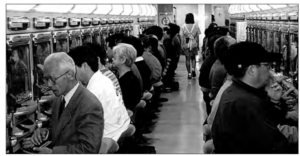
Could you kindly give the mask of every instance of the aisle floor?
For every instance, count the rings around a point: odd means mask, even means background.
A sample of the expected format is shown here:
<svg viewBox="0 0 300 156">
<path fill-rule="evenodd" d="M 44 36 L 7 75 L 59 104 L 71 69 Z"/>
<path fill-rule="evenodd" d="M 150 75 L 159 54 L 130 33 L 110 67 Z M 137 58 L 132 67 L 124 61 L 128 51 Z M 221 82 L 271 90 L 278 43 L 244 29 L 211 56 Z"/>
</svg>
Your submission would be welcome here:
<svg viewBox="0 0 300 156">
<path fill-rule="evenodd" d="M 169 154 L 173 153 L 182 154 L 194 154 L 203 153 L 203 145 L 204 143 L 203 138 L 202 125 L 206 116 L 205 111 L 205 107 L 203 103 L 202 97 L 202 93 L 200 89 L 198 81 L 199 71 L 199 65 L 197 62 L 197 78 L 191 79 L 192 80 L 187 79 L 187 72 L 185 64 L 185 57 L 181 56 L 176 73 L 176 79 L 179 83 L 180 87 L 179 91 L 174 91 L 170 93 L 165 93 L 161 96 L 169 99 L 169 102 L 164 102 L 160 112 L 158 120 L 152 133 L 144 136 L 151 138 L 152 142 L 150 145 L 154 146 L 158 154 Z"/>
</svg>

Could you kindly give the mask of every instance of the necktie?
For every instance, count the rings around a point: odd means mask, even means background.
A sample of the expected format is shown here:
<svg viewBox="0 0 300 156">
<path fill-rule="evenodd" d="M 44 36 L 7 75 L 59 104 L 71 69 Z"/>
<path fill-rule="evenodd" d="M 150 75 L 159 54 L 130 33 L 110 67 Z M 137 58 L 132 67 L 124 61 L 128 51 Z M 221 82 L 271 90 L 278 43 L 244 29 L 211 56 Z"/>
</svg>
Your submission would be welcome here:
<svg viewBox="0 0 300 156">
<path fill-rule="evenodd" d="M 58 118 L 59 120 L 63 112 L 65 107 L 65 103 L 66 103 L 64 98 L 62 98 L 62 99 L 59 110 L 59 114 Z"/>
</svg>

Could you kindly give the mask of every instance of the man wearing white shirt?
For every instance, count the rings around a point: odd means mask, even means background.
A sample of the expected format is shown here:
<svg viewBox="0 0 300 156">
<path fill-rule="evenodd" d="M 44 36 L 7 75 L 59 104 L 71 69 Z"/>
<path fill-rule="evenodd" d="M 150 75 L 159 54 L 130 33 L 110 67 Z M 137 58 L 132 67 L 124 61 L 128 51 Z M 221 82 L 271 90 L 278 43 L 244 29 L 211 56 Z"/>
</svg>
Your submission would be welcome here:
<svg viewBox="0 0 300 156">
<path fill-rule="evenodd" d="M 123 103 L 122 96 L 118 94 L 114 86 L 112 81 L 107 77 L 102 74 L 98 69 L 98 62 L 97 55 L 93 52 L 91 48 L 86 46 L 81 46 L 73 49 L 67 54 L 72 57 L 75 63 L 77 71 L 76 76 L 78 80 L 82 82 L 82 84 L 98 98 L 102 105 L 104 112 L 104 130 L 103 137 L 110 138 L 117 141 L 122 133 L 127 129 L 130 123 L 130 119 Z"/>
</svg>

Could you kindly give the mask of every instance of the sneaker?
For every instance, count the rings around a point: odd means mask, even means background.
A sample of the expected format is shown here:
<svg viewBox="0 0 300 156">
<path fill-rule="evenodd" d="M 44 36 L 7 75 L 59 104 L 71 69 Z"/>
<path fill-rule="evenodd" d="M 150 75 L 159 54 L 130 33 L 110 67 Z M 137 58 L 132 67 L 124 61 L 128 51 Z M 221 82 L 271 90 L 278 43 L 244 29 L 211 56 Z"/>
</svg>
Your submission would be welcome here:
<svg viewBox="0 0 300 156">
<path fill-rule="evenodd" d="M 191 73 L 188 73 L 188 79 L 191 79 L 192 77 Z"/>
<path fill-rule="evenodd" d="M 196 75 L 195 71 L 192 71 L 192 77 L 196 77 Z"/>
</svg>

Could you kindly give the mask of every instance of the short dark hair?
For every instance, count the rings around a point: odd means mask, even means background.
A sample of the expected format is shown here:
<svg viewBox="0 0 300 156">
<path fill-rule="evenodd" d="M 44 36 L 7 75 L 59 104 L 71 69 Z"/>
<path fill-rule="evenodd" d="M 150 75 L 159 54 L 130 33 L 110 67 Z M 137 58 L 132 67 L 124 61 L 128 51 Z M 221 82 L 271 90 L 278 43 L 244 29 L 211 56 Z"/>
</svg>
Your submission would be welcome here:
<svg viewBox="0 0 300 156">
<path fill-rule="evenodd" d="M 195 23 L 194 20 L 194 15 L 192 13 L 188 13 L 187 15 L 186 13 L 185 23 L 188 24 L 194 24 Z"/>
<path fill-rule="evenodd" d="M 219 60 L 223 65 L 225 61 L 225 56 L 228 51 L 228 50 L 231 45 L 236 43 L 236 40 L 233 38 L 229 36 L 223 36 L 221 37 L 215 41 L 214 46 L 214 51 L 215 55 Z"/>
<path fill-rule="evenodd" d="M 121 33 L 117 34 L 114 34 L 106 38 L 106 42 L 110 43 L 109 44 L 109 46 L 112 50 L 113 47 L 117 45 L 117 43 L 122 41 L 125 37 L 125 35 Z"/>
<path fill-rule="evenodd" d="M 147 35 L 143 35 L 143 34 L 139 36 L 139 40 L 140 40 L 143 46 L 143 48 L 147 48 L 150 47 L 150 41 L 148 36 Z"/>
<path fill-rule="evenodd" d="M 129 44 L 133 46 L 137 52 L 136 58 L 137 57 L 142 56 L 144 51 L 143 45 L 142 44 L 140 40 L 134 36 L 130 36 L 125 38 L 121 41 L 121 43 L 125 43 Z"/>
<path fill-rule="evenodd" d="M 172 39 L 176 34 L 180 32 L 180 27 L 177 25 L 173 23 L 169 23 L 169 28 L 170 28 L 168 32 L 167 30 L 167 34 L 169 34 Z"/>
<path fill-rule="evenodd" d="M 71 51 L 67 54 L 74 60 L 76 66 L 81 67 L 84 62 L 86 62 L 91 68 L 93 72 L 97 72 L 98 70 L 98 61 L 97 56 L 90 47 L 86 46 L 79 46 L 69 50 Z"/>
<path fill-rule="evenodd" d="M 152 34 L 156 36 L 157 36 L 158 40 L 161 40 L 163 36 L 163 29 L 161 27 L 157 26 L 152 26 L 148 28 L 149 29 L 144 30 L 143 34 L 148 35 Z"/>
<path fill-rule="evenodd" d="M 107 55 L 106 57 L 106 52 L 103 46 L 98 45 L 100 44 L 92 43 L 85 43 L 84 46 L 86 46 L 90 47 L 93 51 L 100 59 L 101 64 L 104 65 L 106 64 L 106 59 Z"/>
<path fill-rule="evenodd" d="M 210 51 L 210 55 L 215 56 L 214 48 L 214 44 L 216 40 L 222 36 L 223 35 L 215 35 L 213 36 L 209 38 L 208 37 L 208 41 L 207 45 Z"/>
</svg>

